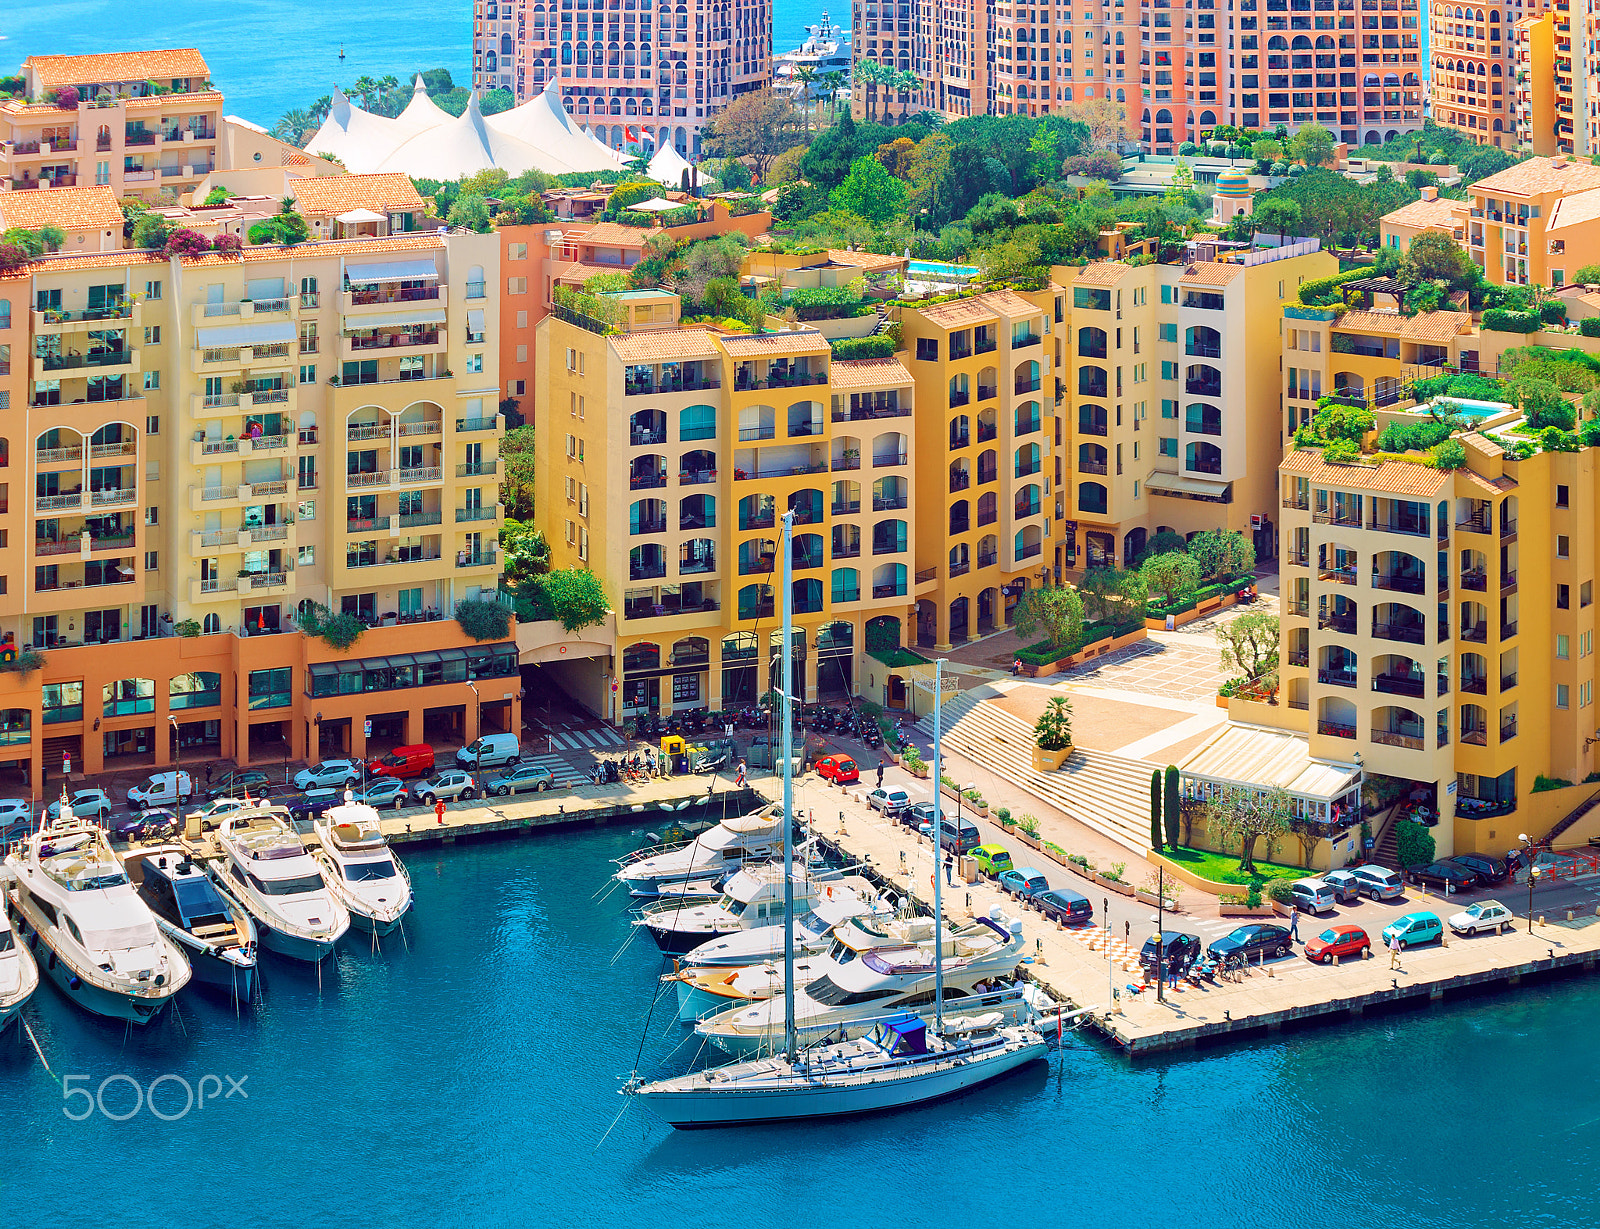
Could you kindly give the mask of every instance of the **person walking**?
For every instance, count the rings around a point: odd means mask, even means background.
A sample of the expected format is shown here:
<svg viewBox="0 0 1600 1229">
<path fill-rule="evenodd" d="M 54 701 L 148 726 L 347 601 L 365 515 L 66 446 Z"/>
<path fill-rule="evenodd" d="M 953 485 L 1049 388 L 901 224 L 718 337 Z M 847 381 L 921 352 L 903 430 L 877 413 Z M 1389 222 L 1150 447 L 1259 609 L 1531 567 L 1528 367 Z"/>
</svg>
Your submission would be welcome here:
<svg viewBox="0 0 1600 1229">
<path fill-rule="evenodd" d="M 947 886 L 953 887 L 953 853 L 947 848 L 944 854 L 944 865 L 946 876 Z"/>
<path fill-rule="evenodd" d="M 205 784 L 208 789 L 211 786 L 213 773 L 213 764 L 207 763 L 205 770 Z"/>
<path fill-rule="evenodd" d="M 746 765 L 745 761 L 741 759 L 738 765 L 735 783 L 735 787 L 744 787 L 746 780 Z"/>
<path fill-rule="evenodd" d="M 881 789 L 883 785 L 884 769 L 884 765 L 881 760 L 876 769 L 876 786 Z"/>
<path fill-rule="evenodd" d="M 1291 908 L 1289 933 L 1292 942 L 1299 942 L 1300 938 L 1298 934 L 1298 923 L 1300 915 L 1300 911 L 1297 904 Z"/>
<path fill-rule="evenodd" d="M 1391 969 L 1398 969 L 1400 966 L 1400 958 L 1401 952 L 1400 941 L 1398 935 L 1390 936 L 1388 944 L 1391 956 Z"/>
</svg>

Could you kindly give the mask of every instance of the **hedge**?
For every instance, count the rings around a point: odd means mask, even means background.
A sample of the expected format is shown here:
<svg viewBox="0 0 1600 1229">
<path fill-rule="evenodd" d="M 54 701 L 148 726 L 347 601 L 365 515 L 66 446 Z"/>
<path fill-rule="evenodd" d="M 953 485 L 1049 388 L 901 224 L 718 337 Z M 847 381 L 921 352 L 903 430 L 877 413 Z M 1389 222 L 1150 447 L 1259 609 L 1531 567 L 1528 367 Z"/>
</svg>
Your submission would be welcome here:
<svg viewBox="0 0 1600 1229">
<path fill-rule="evenodd" d="M 1583 318 L 1579 323 L 1579 330 L 1581 335 L 1585 337 L 1600 337 L 1600 317 Z"/>
<path fill-rule="evenodd" d="M 1331 306 L 1336 301 L 1331 293 L 1344 283 L 1374 275 L 1371 267 L 1362 267 L 1325 278 L 1308 280 L 1300 285 L 1298 292 L 1299 303 L 1309 306 Z"/>
<path fill-rule="evenodd" d="M 1196 590 L 1190 597 L 1180 602 L 1163 605 L 1152 602 L 1146 605 L 1146 618 L 1161 619 L 1169 615 L 1181 614 L 1195 608 L 1199 602 L 1214 597 L 1235 594 L 1255 583 L 1255 575 L 1247 575 L 1229 581 L 1216 583 Z"/>
<path fill-rule="evenodd" d="M 869 336 L 860 338 L 839 338 L 831 341 L 832 357 L 837 360 L 875 359 L 892 357 L 895 351 L 894 342 L 886 336 Z"/>
<path fill-rule="evenodd" d="M 1483 312 L 1480 325 L 1484 331 L 1496 331 L 1527 334 L 1539 331 L 1543 325 L 1539 315 L 1533 312 L 1494 309 Z"/>
<path fill-rule="evenodd" d="M 1540 305 L 1538 313 L 1540 320 L 1545 323 L 1561 325 L 1566 323 L 1567 317 L 1566 307 L 1564 303 L 1559 301 L 1547 301 Z"/>
<path fill-rule="evenodd" d="M 1017 651 L 1015 656 L 1025 664 L 1036 666 L 1049 665 L 1065 659 L 1080 651 L 1086 646 L 1108 638 L 1114 638 L 1128 634 L 1143 627 L 1143 620 L 1129 620 L 1119 623 L 1097 623 L 1087 624 L 1078 638 L 1065 647 L 1053 646 L 1047 641 L 1041 641 Z"/>
</svg>

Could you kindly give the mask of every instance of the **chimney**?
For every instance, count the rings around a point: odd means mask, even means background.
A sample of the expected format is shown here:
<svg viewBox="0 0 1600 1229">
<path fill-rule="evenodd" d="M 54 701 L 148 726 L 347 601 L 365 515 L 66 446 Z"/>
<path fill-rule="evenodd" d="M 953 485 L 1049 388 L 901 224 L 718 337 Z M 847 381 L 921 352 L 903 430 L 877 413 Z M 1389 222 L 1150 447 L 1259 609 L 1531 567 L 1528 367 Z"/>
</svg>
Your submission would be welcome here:
<svg viewBox="0 0 1600 1229">
<path fill-rule="evenodd" d="M 1567 164 L 1567 157 L 1563 154 L 1559 154 L 1552 157 L 1550 161 L 1550 165 L 1552 169 L 1557 169 L 1564 168 Z"/>
<path fill-rule="evenodd" d="M 1425 186 L 1421 188 L 1421 199 L 1424 201 L 1434 201 L 1439 197 L 1436 186 Z"/>
</svg>

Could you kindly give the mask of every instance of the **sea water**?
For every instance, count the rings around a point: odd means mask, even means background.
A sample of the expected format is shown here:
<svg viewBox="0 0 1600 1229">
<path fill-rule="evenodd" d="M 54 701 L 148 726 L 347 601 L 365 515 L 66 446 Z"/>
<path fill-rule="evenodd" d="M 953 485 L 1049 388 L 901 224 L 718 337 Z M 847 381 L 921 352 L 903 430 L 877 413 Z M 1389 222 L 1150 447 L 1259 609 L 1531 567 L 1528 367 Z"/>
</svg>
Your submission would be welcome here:
<svg viewBox="0 0 1600 1229">
<path fill-rule="evenodd" d="M 286 110 L 309 105 L 338 84 L 347 88 L 360 76 L 396 76 L 409 88 L 412 73 L 446 67 L 457 84 L 470 86 L 473 1 L 465 0 L 228 0 L 224 4 L 168 5 L 119 0 L 23 0 L 8 6 L 0 18 L 0 66 L 13 73 L 27 55 L 99 53 L 159 48 L 199 47 L 231 113 L 269 128 Z M 851 7 L 845 0 L 829 5 L 808 0 L 774 0 L 774 44 L 779 53 L 798 46 L 826 7 L 835 23 L 848 27 Z"/>
<path fill-rule="evenodd" d="M 406 852 L 417 901 L 406 928 L 373 953 L 369 936 L 351 935 L 322 970 L 267 957 L 264 1002 L 238 1014 L 227 1000 L 186 988 L 173 1015 L 140 1032 L 88 1017 L 43 984 L 25 1012 L 56 1077 L 14 1030 L 0 1041 L 0 1119 L 9 1145 L 0 1176 L 0 1224 L 47 1227 L 116 1223 L 119 1229 L 297 1226 L 638 1226 L 664 1223 L 917 1228 L 1057 1222 L 1246 1229 L 1303 1225 L 1535 1227 L 1593 1223 L 1599 1173 L 1600 1061 L 1592 1042 L 1600 984 L 1582 979 L 1134 1065 L 1083 1036 L 1025 1072 L 954 1100 L 864 1120 L 676 1134 L 616 1092 L 631 1070 L 651 1077 L 706 1061 L 696 1037 L 675 1022 L 671 994 L 651 1005 L 662 961 L 615 894 L 600 900 L 615 858 L 641 842 L 643 832 L 614 828 Z"/>
</svg>

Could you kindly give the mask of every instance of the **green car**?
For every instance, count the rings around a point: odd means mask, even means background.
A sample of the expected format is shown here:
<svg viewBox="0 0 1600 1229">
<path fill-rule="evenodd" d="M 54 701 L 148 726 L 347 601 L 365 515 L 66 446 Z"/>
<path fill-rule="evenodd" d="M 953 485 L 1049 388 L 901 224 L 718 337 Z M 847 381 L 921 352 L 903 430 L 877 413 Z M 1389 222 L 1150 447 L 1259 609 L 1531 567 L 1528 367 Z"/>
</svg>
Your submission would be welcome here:
<svg viewBox="0 0 1600 1229">
<path fill-rule="evenodd" d="M 1013 864 L 1010 852 L 998 844 L 985 844 L 974 848 L 969 855 L 976 860 L 980 872 L 995 878 L 1001 873 L 1012 868 Z"/>
</svg>

